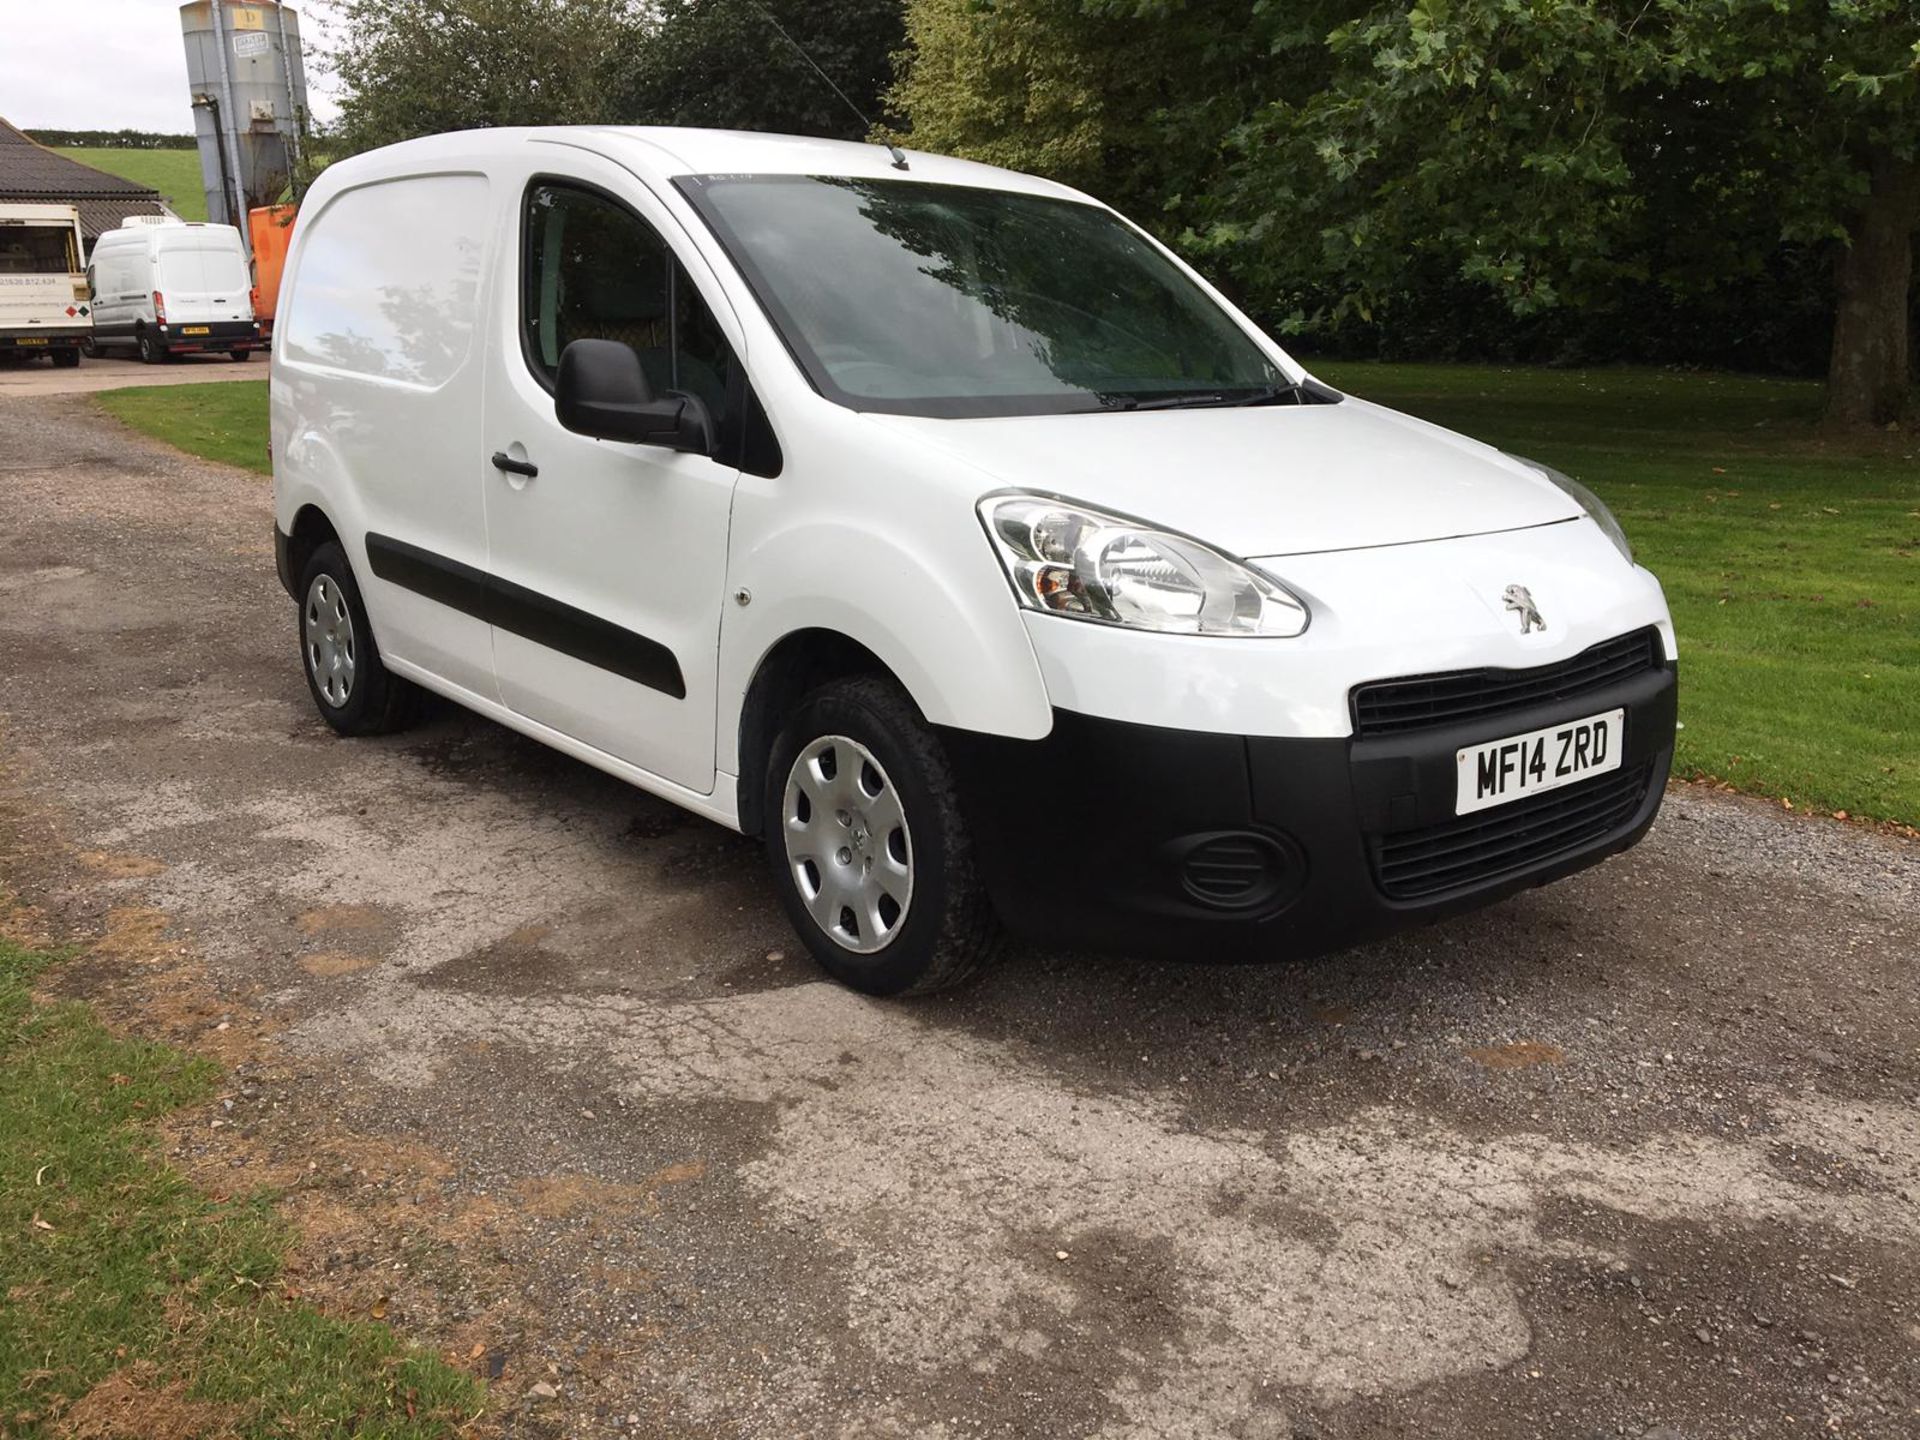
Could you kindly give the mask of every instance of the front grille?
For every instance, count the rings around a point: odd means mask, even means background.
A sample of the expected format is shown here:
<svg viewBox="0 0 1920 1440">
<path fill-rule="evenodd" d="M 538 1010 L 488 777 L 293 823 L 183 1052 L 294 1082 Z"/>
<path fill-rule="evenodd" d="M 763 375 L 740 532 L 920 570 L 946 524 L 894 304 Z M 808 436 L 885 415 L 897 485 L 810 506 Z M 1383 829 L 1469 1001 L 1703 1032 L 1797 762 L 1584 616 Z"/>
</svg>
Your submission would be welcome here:
<svg viewBox="0 0 1920 1440">
<path fill-rule="evenodd" d="M 1568 660 L 1530 669 L 1483 668 L 1367 683 L 1352 691 L 1355 735 L 1365 737 L 1391 735 L 1464 722 L 1486 716 L 1564 700 L 1619 683 L 1658 666 L 1661 649 L 1658 631 L 1650 628 L 1596 644 Z"/>
<path fill-rule="evenodd" d="M 1637 813 L 1647 793 L 1651 767 L 1644 765 L 1440 824 L 1377 838 L 1372 846 L 1375 877 L 1382 892 L 1392 899 L 1411 900 L 1490 881 L 1544 864 L 1587 847 L 1626 825 Z"/>
</svg>

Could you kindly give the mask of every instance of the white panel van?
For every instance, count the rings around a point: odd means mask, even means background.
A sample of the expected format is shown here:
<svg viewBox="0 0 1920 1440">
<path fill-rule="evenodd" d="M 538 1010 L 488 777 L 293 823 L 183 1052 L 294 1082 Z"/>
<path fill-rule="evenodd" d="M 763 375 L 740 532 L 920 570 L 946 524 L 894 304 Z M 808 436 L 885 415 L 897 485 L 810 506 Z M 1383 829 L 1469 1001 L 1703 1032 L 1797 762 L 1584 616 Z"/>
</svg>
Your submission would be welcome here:
<svg viewBox="0 0 1920 1440">
<path fill-rule="evenodd" d="M 87 272 L 94 313 L 91 349 L 96 353 L 117 348 L 133 350 L 147 363 L 158 363 L 187 353 L 223 353 L 243 362 L 263 344 L 253 309 L 249 268 L 238 230 L 233 226 L 172 220 L 166 223 L 128 223 L 102 234 L 95 244 Z"/>
<path fill-rule="evenodd" d="M 855 144 L 705 130 L 492 130 L 417 140 L 332 165 L 308 193 L 282 286 L 271 389 L 277 555 L 305 677 L 321 717 L 343 735 L 393 730 L 431 690 L 718 823 L 763 838 L 773 882 L 799 933 L 830 975 L 873 994 L 927 990 L 977 972 L 1009 932 L 1053 942 L 1207 957 L 1315 954 L 1471 908 L 1588 866 L 1636 842 L 1657 814 L 1675 737 L 1676 650 L 1663 594 L 1603 504 L 1569 477 L 1324 386 L 1178 258 L 1101 203 L 1052 182 L 956 160 Z"/>
</svg>

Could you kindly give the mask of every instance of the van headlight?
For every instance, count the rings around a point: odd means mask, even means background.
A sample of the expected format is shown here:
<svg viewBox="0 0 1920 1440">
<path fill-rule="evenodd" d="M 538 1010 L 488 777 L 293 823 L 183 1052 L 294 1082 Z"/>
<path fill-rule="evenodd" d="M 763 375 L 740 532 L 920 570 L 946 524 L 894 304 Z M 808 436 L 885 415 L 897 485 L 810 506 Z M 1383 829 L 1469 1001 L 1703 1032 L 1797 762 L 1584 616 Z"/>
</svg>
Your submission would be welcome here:
<svg viewBox="0 0 1920 1440">
<path fill-rule="evenodd" d="M 1632 547 L 1622 527 L 1610 510 L 1593 492 L 1582 484 L 1554 468 L 1523 457 L 1513 456 L 1524 464 L 1533 469 L 1559 488 L 1578 504 L 1609 538 L 1629 564 L 1633 563 Z"/>
<path fill-rule="evenodd" d="M 1145 630 L 1193 635 L 1292 637 L 1304 632 L 1311 616 L 1303 602 L 1270 579 L 1195 540 L 1067 501 L 1027 494 L 1003 494 L 984 497 L 977 510 L 1021 604 L 1046 613 Z"/>
</svg>

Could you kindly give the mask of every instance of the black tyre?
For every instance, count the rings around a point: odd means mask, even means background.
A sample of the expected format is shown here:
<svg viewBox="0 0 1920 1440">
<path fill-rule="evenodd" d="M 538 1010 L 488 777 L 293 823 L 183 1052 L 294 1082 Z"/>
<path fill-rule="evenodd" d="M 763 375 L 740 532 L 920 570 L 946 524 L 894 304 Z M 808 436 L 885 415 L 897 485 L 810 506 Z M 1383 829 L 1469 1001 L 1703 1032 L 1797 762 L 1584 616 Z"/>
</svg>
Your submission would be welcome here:
<svg viewBox="0 0 1920 1440">
<path fill-rule="evenodd" d="M 883 997 L 925 992 L 969 981 L 996 958 L 1002 946 L 1001 929 L 975 873 L 971 845 L 956 799 L 954 778 L 939 741 L 907 694 L 891 679 L 868 676 L 833 682 L 800 703 L 771 747 L 765 794 L 766 846 L 777 889 L 795 927 L 824 970 L 853 989 Z"/>
<path fill-rule="evenodd" d="M 82 353 L 89 359 L 97 359 L 100 355 L 100 350 L 93 336 L 89 335 L 82 340 L 80 348 Z"/>
<path fill-rule="evenodd" d="M 77 368 L 81 361 L 81 352 L 78 347 L 56 350 L 52 352 L 50 358 L 54 368 Z"/>
<path fill-rule="evenodd" d="M 230 359 L 237 362 L 244 362 L 249 360 L 252 352 L 246 349 L 239 349 L 228 352 Z"/>
<path fill-rule="evenodd" d="M 342 547 L 330 541 L 320 546 L 307 562 L 300 581 L 297 632 L 302 663 L 311 694 L 323 719 L 337 732 L 347 735 L 383 734 L 406 728 L 419 714 L 421 695 L 416 685 L 390 673 L 382 663 L 358 588 Z"/>
<path fill-rule="evenodd" d="M 140 360 L 147 364 L 157 364 L 164 363 L 168 357 L 165 345 L 151 329 L 143 329 L 138 336 L 138 352 Z"/>
</svg>

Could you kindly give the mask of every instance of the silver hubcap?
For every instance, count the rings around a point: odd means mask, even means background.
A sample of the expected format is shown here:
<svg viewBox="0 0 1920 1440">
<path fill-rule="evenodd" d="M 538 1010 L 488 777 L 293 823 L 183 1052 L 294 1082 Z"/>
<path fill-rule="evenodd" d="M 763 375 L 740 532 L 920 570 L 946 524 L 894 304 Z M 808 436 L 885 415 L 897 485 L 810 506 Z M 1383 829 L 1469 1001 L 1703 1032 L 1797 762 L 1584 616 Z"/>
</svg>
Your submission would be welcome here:
<svg viewBox="0 0 1920 1440">
<path fill-rule="evenodd" d="M 333 578 L 324 574 L 317 576 L 310 587 L 304 609 L 303 634 L 307 663 L 317 689 L 331 707 L 338 708 L 346 704 L 354 683 L 357 649 L 353 623 L 347 602 Z"/>
<path fill-rule="evenodd" d="M 879 951 L 895 938 L 908 913 L 913 889 L 913 856 L 907 822 L 895 787 L 871 752 L 854 740 L 838 735 L 818 738 L 800 751 L 787 778 L 782 809 L 786 854 L 796 886 L 813 920 L 843 949 L 862 954 Z"/>
</svg>

